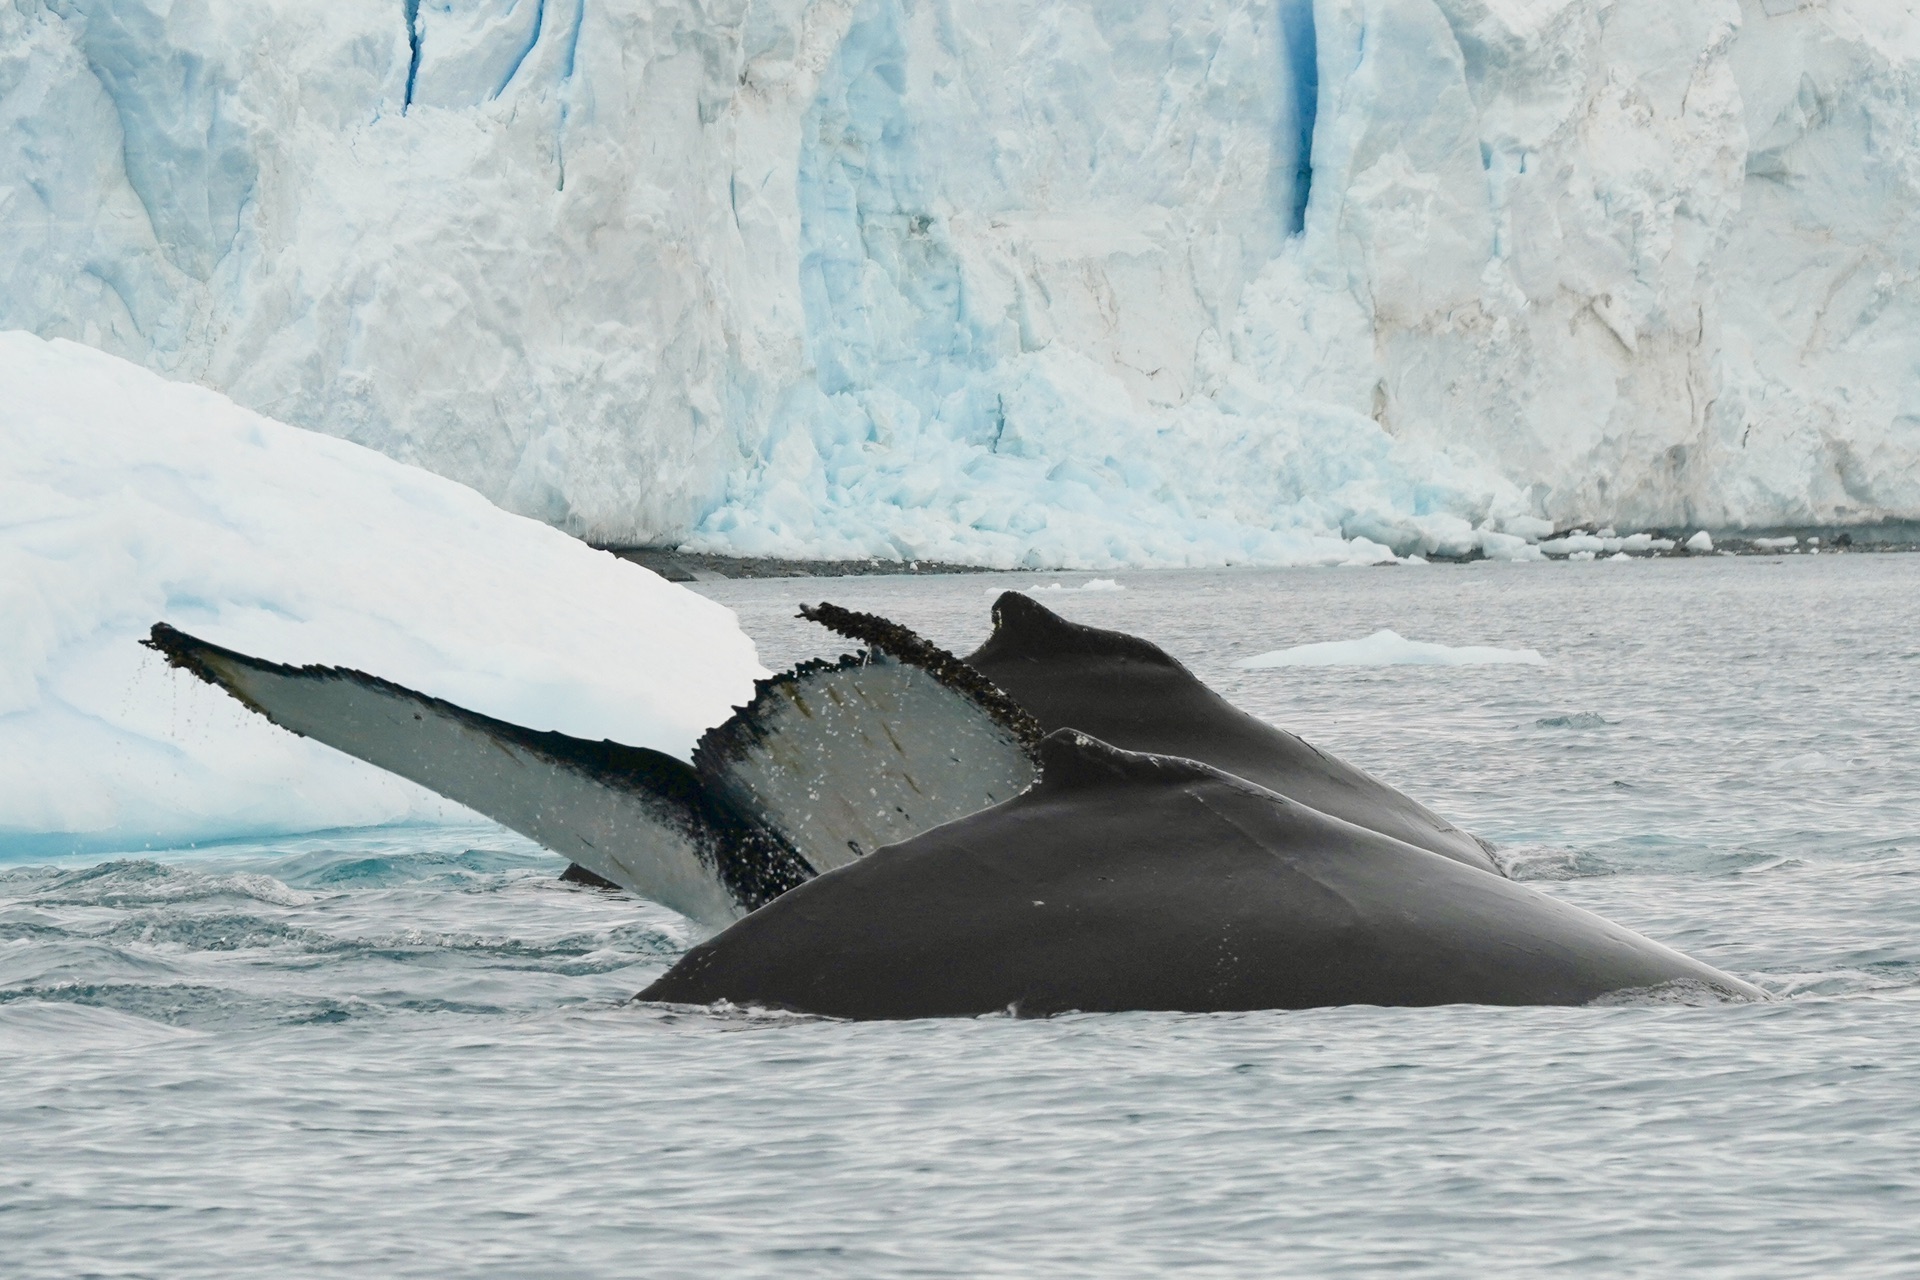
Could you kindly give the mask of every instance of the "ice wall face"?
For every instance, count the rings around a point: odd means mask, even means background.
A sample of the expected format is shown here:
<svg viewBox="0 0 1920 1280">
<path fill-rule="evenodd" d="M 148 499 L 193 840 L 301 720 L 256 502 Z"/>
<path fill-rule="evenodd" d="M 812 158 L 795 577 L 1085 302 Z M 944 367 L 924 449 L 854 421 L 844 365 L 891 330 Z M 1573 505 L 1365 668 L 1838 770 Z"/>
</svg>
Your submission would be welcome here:
<svg viewBox="0 0 1920 1280">
<path fill-rule="evenodd" d="M 1628 524 L 1684 522 L 1714 484 L 1676 485 L 1670 460 L 1692 444 L 1713 391 L 1696 365 L 1713 349 L 1717 307 L 1710 274 L 1739 207 L 1741 143 L 1737 88 L 1726 58 L 1741 16 L 1732 3 L 1671 6 L 1653 0 L 1521 5 L 1450 1 L 1444 4 L 1350 5 L 1320 28 L 1322 65 L 1349 61 L 1354 68 L 1323 101 L 1324 144 L 1315 159 L 1328 200 L 1318 230 L 1334 240 L 1317 256 L 1347 265 L 1349 290 L 1373 336 L 1373 415 L 1397 435 L 1480 460 L 1526 490 L 1538 513 L 1555 519 L 1604 518 Z"/>
<path fill-rule="evenodd" d="M 1920 515 L 1920 326 L 1911 323 L 1920 31 L 1871 1 L 1503 0 L 820 1 L 348 0 L 324 7 L 208 0 L 13 0 L 0 17 L 0 323 L 78 338 L 468 482 L 508 506 L 603 540 L 680 540 L 731 552 L 1075 564 L 1338 560 L 1399 551 L 1502 547 L 1474 526 L 1806 522 Z"/>
<path fill-rule="evenodd" d="M 403 4 L 274 5 L 188 0 L 58 4 L 7 4 L 0 16 L 0 178 L 6 185 L 0 323 L 77 338 L 229 392 L 250 405 L 363 442 L 469 482 L 520 510 L 586 530 L 647 535 L 692 522 L 717 491 L 740 449 L 726 408 L 728 316 L 748 310 L 726 273 L 746 270 L 717 225 L 728 204 L 728 147 L 708 140 L 702 85 L 726 73 L 702 60 L 707 29 L 726 25 L 697 6 L 610 11 L 569 0 L 487 6 L 428 0 L 409 17 Z M 236 200 L 215 182 L 175 199 L 145 184 L 141 137 L 119 123 L 185 93 L 153 131 L 180 140 L 210 111 L 222 122 L 207 147 L 240 137 L 254 174 Z M 100 60 L 101 31 L 144 30 L 151 57 L 125 74 Z M 168 160 L 159 167 L 184 184 L 189 171 Z"/>
<path fill-rule="evenodd" d="M 1852 516 L 1920 510 L 1920 385 L 1914 374 L 1920 363 L 1920 169 L 1915 124 L 1920 111 L 1920 24 L 1905 6 L 1861 4 L 1822 6 L 1767 0 L 1730 53 L 1748 139 L 1741 206 L 1717 271 L 1727 319 L 1714 370 L 1721 397 L 1706 418 L 1702 444 L 1728 482 L 1722 509 L 1735 513 L 1775 507 Z"/>
<path fill-rule="evenodd" d="M 801 379 L 769 413 L 765 438 L 695 533 L 695 544 L 726 550 L 1090 564 L 1349 557 L 1357 552 L 1338 540 L 1342 485 L 1375 486 L 1392 443 L 1371 421 L 1324 405 L 1289 405 L 1284 388 L 1210 394 L 1203 380 L 1232 370 L 1223 334 L 1249 276 L 1288 248 L 1308 192 L 1312 15 L 1307 5 L 975 6 L 966 11 L 870 1 L 854 9 L 801 114 L 796 169 L 798 277 L 805 360 Z"/>
</svg>

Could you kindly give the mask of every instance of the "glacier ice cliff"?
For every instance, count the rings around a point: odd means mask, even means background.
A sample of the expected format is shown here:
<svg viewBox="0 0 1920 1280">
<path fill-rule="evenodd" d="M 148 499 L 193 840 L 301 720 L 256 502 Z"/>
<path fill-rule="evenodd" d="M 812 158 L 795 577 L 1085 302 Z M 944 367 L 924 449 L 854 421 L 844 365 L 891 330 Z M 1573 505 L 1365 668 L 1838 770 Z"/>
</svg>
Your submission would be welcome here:
<svg viewBox="0 0 1920 1280">
<path fill-rule="evenodd" d="M 1066 566 L 1364 560 L 1411 552 L 1515 554 L 1550 523 L 1730 527 L 1920 517 L 1920 19 L 1877 0 L 975 0 L 264 0 L 5 0 L 0 5 L 0 325 L 76 339 L 467 483 L 508 508 L 603 542 L 681 542 L 720 552 Z"/>
</svg>

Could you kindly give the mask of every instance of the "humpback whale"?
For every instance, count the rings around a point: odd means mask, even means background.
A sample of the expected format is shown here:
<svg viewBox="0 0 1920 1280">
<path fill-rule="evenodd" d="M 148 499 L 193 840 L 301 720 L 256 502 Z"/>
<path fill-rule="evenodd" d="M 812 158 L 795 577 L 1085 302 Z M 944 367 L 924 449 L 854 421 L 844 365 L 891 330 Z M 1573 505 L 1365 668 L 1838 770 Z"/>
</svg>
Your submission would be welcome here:
<svg viewBox="0 0 1920 1280">
<path fill-rule="evenodd" d="M 146 644 L 274 722 L 438 791 L 569 857 L 568 880 L 626 888 L 719 931 L 640 995 L 654 1001 L 754 1004 L 858 1018 L 1017 1011 L 1288 1008 L 1331 1003 L 1577 1003 L 1617 990 L 1681 982 L 1748 997 L 1755 988 L 1502 876 L 1481 843 L 1381 781 L 1233 707 L 1150 641 L 1068 622 L 1018 592 L 996 602 L 992 637 L 964 661 L 887 619 L 819 603 L 801 614 L 865 647 L 836 661 L 814 660 L 757 683 L 752 701 L 703 736 L 687 762 L 659 752 L 520 727 L 348 668 L 276 665 L 156 623 Z"/>
<path fill-rule="evenodd" d="M 801 615 L 866 648 L 835 662 L 813 660 L 756 684 L 754 699 L 700 739 L 690 764 L 656 751 L 526 729 L 345 667 L 285 667 L 212 644 L 160 622 L 145 642 L 174 664 L 225 690 L 271 721 L 433 789 L 569 857 L 575 882 L 611 882 L 717 928 L 812 876 L 1008 798 L 1036 777 L 1035 746 L 1047 730 L 1071 727 L 1137 751 L 1199 759 L 1328 813 L 1490 872 L 1498 870 L 1479 842 L 1369 774 L 1233 707 L 1157 646 L 1139 637 L 1073 624 L 1017 592 L 995 603 L 993 636 L 964 661 L 889 619 L 824 603 L 800 608 Z"/>
<path fill-rule="evenodd" d="M 1324 813 L 1198 761 L 1126 752 L 1069 729 L 1043 739 L 1041 779 L 1022 795 L 805 883 L 693 949 L 637 998 L 669 1003 L 748 1005 L 854 1019 L 1143 1010 L 1224 1011 L 1343 1005 L 1578 1004 L 1624 990 L 1680 986 L 1741 998 L 1761 997 L 1756 988 L 1562 901 Z"/>
</svg>

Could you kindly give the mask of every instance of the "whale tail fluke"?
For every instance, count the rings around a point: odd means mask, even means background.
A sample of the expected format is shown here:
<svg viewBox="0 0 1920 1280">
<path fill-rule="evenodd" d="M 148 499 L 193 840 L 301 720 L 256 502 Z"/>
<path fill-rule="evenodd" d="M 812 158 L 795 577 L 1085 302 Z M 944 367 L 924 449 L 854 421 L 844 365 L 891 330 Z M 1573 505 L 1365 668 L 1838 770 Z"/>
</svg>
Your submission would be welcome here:
<svg viewBox="0 0 1920 1280">
<path fill-rule="evenodd" d="M 899 662 L 918 667 L 951 690 L 966 697 L 1030 751 L 1036 750 L 1046 731 L 1029 712 L 973 666 L 903 626 L 878 615 L 848 610 L 827 602 L 800 607 L 800 616 Z"/>
<path fill-rule="evenodd" d="M 694 767 L 706 786 L 740 812 L 783 834 L 816 872 L 830 871 L 877 849 L 1014 797 L 1032 782 L 1038 772 L 1023 715 L 989 686 L 978 690 L 953 677 L 938 657 L 958 667 L 958 660 L 930 646 L 907 661 L 877 648 L 833 662 L 811 661 L 759 683 L 754 700 L 703 737 L 694 752 Z"/>
<path fill-rule="evenodd" d="M 753 700 L 700 739 L 691 764 L 656 751 L 524 728 L 352 669 L 319 666 L 289 667 L 226 649 L 160 623 L 145 642 L 177 666 L 225 691 L 274 723 L 409 779 L 524 834 L 571 861 L 582 873 L 661 903 L 710 926 L 724 925 L 820 872 L 1012 797 L 1033 781 L 1038 734 L 1020 709 L 957 659 L 893 623 L 824 606 L 831 615 L 859 619 L 872 636 L 870 650 L 834 661 L 812 661 L 758 683 Z"/>
<path fill-rule="evenodd" d="M 225 649 L 161 623 L 145 642 L 173 664 L 224 690 L 272 722 L 431 789 L 531 838 L 599 878 L 619 885 L 709 925 L 722 926 L 806 879 L 814 873 L 777 834 L 714 801 L 690 765 L 662 752 L 523 728 L 355 670 L 320 666 L 290 667 Z"/>
</svg>

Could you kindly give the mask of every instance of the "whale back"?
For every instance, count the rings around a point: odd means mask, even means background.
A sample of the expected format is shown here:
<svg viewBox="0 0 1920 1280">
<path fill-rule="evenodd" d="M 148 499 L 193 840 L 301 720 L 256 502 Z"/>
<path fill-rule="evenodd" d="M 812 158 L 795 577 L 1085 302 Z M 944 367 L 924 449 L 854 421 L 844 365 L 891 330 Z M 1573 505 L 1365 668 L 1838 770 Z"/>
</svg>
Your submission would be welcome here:
<svg viewBox="0 0 1920 1280">
<path fill-rule="evenodd" d="M 1070 622 L 1021 592 L 1006 592 L 993 605 L 993 635 L 964 661 L 1008 694 L 1048 731 L 1074 727 L 1124 750 L 1190 758 L 1215 766 L 1329 815 L 1361 825 L 1480 870 L 1500 873 L 1483 844 L 1434 812 L 1362 770 L 1230 704 L 1158 646 L 1136 636 Z"/>
<path fill-rule="evenodd" d="M 802 885 L 693 950 L 639 996 L 649 1001 L 767 1007 L 856 1019 L 1142 1010 L 1226 1011 L 1343 1005 L 1580 1004 L 1617 992 L 1678 984 L 1743 997 L 1760 994 L 1748 985 L 1559 900 L 1337 819 L 1195 761 L 1122 752 L 1083 734 L 1061 731 L 1044 740 L 1040 782 L 1006 804 L 943 826 Z"/>
</svg>

